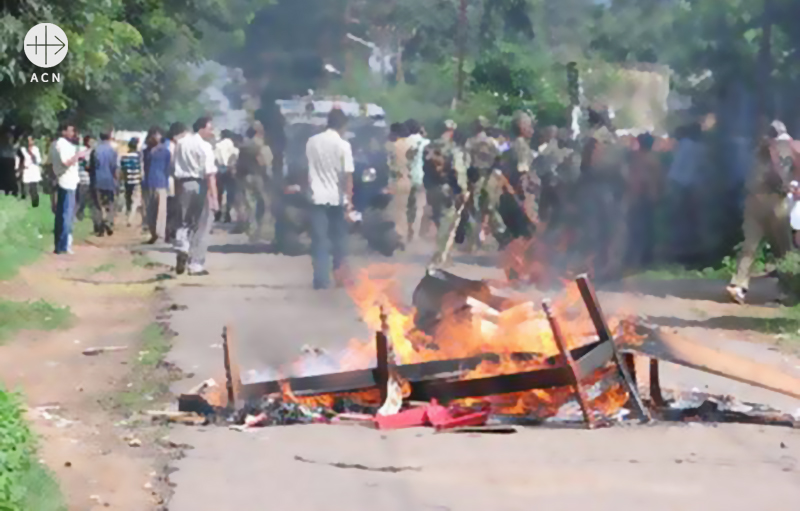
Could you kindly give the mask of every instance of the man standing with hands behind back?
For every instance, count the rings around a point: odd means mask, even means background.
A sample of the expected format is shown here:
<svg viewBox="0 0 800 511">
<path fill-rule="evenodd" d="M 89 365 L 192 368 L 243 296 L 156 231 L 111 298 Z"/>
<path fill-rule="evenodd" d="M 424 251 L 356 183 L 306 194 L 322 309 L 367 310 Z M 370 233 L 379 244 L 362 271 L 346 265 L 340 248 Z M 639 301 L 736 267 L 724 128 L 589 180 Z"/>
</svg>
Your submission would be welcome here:
<svg viewBox="0 0 800 511">
<path fill-rule="evenodd" d="M 177 143 L 175 151 L 175 191 L 180 210 L 180 220 L 175 241 L 177 252 L 176 273 L 183 274 L 188 264 L 189 274 L 199 276 L 209 274 L 204 268 L 205 258 L 208 246 L 208 238 L 215 214 L 219 209 L 216 175 L 217 171 L 213 147 L 209 141 L 213 139 L 213 127 L 210 117 L 202 117 L 193 124 L 194 134 L 183 137 Z"/>
<path fill-rule="evenodd" d="M 312 261 L 313 271 L 313 285 L 315 289 L 324 289 L 330 287 L 331 262 L 337 284 L 341 282 L 346 253 L 347 222 L 346 215 L 352 209 L 354 164 L 351 144 L 344 139 L 347 125 L 347 116 L 339 109 L 332 109 L 328 116 L 327 130 L 310 138 L 305 146 L 309 167 L 309 181 L 312 205 L 311 212 Z"/>
</svg>

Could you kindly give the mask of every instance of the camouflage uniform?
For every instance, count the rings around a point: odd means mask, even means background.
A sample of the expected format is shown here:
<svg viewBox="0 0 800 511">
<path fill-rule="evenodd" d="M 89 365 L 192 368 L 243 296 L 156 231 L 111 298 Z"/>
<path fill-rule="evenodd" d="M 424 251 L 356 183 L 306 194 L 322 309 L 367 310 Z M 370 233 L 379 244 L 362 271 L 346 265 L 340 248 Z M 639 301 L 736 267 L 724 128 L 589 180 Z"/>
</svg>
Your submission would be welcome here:
<svg viewBox="0 0 800 511">
<path fill-rule="evenodd" d="M 488 223 L 495 237 L 500 237 L 505 231 L 505 226 L 498 208 L 503 189 L 501 176 L 495 174 L 496 162 L 500 152 L 494 141 L 487 135 L 484 130 L 466 141 L 465 149 L 469 156 L 471 163 L 469 181 L 469 189 L 471 190 L 470 213 L 475 221 L 470 235 L 468 244 L 470 249 L 474 248 L 479 241 L 479 237 L 485 223 Z M 485 120 L 480 120 L 485 125 Z"/>
<path fill-rule="evenodd" d="M 748 192 L 745 202 L 743 231 L 744 239 L 741 253 L 737 265 L 737 270 L 731 281 L 731 286 L 747 291 L 757 249 L 762 239 L 766 238 L 776 258 L 782 258 L 792 247 L 791 230 L 789 222 L 789 205 L 786 197 L 788 192 L 783 188 L 791 179 L 793 164 L 792 140 L 771 141 L 771 155 L 768 146 L 761 147 L 756 157 L 755 166 L 749 177 L 747 188 Z"/>
<path fill-rule="evenodd" d="M 431 209 L 431 218 L 437 229 L 436 245 L 437 250 L 433 260 L 439 264 L 444 262 L 443 258 L 446 245 L 457 220 L 457 212 L 460 206 L 459 202 L 468 186 L 467 171 L 469 164 L 465 151 L 459 147 L 450 138 L 437 140 L 429 146 L 429 159 L 435 156 L 443 158 L 445 162 L 445 179 L 426 185 L 427 202 Z"/>
<path fill-rule="evenodd" d="M 628 150 L 609 129 L 603 126 L 590 131 L 584 142 L 584 150 L 591 158 L 583 163 L 580 187 L 578 199 L 582 219 L 584 248 L 588 253 L 596 255 L 595 262 L 597 271 L 602 274 L 615 275 L 620 271 L 623 264 L 627 237 L 626 226 L 626 208 L 622 201 L 627 173 Z M 591 156 L 587 151 L 591 148 Z"/>
<path fill-rule="evenodd" d="M 251 241 L 256 241 L 265 236 L 271 237 L 271 233 L 264 233 L 264 225 L 271 226 L 272 222 L 265 222 L 265 216 L 270 213 L 272 204 L 270 192 L 269 173 L 273 160 L 270 148 L 262 139 L 256 137 L 247 141 L 241 149 L 239 159 L 237 163 L 237 178 L 239 182 L 239 189 L 243 191 L 240 198 L 246 215 L 247 232 Z"/>
</svg>

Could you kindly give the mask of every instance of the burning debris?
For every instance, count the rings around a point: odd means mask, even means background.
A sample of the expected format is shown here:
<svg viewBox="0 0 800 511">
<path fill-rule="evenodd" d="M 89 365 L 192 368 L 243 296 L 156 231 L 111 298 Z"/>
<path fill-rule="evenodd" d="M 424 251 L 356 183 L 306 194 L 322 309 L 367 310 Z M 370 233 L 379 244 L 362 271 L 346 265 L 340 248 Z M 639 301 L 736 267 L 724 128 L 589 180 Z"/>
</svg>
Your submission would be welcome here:
<svg viewBox="0 0 800 511">
<path fill-rule="evenodd" d="M 602 312 L 589 278 L 580 275 L 563 300 L 538 306 L 505 293 L 485 282 L 468 280 L 440 270 L 429 271 L 413 293 L 413 311 L 407 311 L 392 298 L 391 279 L 368 274 L 350 293 L 361 309 L 366 323 L 376 331 L 374 343 L 351 343 L 341 357 L 308 345 L 303 347 L 304 376 L 243 382 L 239 378 L 233 331 L 226 327 L 224 341 L 227 399 L 207 399 L 197 394 L 181 396 L 179 410 L 220 417 L 242 429 L 266 426 L 321 423 L 353 423 L 381 429 L 429 426 L 441 431 L 520 424 L 560 425 L 583 422 L 589 429 L 633 418 L 648 423 L 651 410 L 658 419 L 699 417 L 743 421 L 743 417 L 761 417 L 763 423 L 781 424 L 794 423 L 770 410 L 749 407 L 748 411 L 726 409 L 720 400 L 696 407 L 696 411 L 673 412 L 661 392 L 658 379 L 658 358 L 759 385 L 755 373 L 770 373 L 763 387 L 800 397 L 800 381 L 728 354 L 723 357 L 710 356 L 706 348 L 673 339 L 667 341 L 633 321 L 616 321 L 612 329 Z M 651 357 L 649 410 L 639 395 L 633 356 Z"/>
</svg>

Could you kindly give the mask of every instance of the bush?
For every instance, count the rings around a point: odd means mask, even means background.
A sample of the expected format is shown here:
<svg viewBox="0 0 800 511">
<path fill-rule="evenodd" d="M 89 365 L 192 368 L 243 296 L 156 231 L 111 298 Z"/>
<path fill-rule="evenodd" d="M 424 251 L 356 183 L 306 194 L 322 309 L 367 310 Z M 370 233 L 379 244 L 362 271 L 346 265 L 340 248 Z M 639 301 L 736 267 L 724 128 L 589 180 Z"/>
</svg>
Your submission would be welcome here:
<svg viewBox="0 0 800 511">
<path fill-rule="evenodd" d="M 58 486 L 48 471 L 37 460 L 37 447 L 35 438 L 24 419 L 22 401 L 19 395 L 7 392 L 0 388 L 0 511 L 66 511 Z"/>
<path fill-rule="evenodd" d="M 781 290 L 795 300 L 800 300 L 800 252 L 792 251 L 776 262 L 776 267 L 778 274 L 778 280 Z"/>
</svg>

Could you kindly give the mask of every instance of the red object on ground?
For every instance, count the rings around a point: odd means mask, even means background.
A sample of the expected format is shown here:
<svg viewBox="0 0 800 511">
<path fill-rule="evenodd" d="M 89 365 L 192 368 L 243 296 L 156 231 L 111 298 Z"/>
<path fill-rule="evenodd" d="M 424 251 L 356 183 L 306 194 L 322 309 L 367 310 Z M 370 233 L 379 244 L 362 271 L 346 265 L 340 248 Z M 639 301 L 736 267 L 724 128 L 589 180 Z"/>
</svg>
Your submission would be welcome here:
<svg viewBox="0 0 800 511">
<path fill-rule="evenodd" d="M 393 415 L 383 416 L 375 416 L 374 420 L 378 428 L 382 430 L 400 429 L 424 426 L 428 424 L 427 415 L 427 406 L 405 410 Z"/>
<path fill-rule="evenodd" d="M 454 407 L 445 407 L 440 405 L 434 400 L 427 406 L 409 409 L 390 416 L 376 416 L 374 419 L 378 428 L 384 430 L 409 428 L 410 427 L 432 426 L 439 430 L 468 426 L 480 426 L 486 423 L 490 412 L 488 408 L 477 412 L 473 409 Z"/>
</svg>

